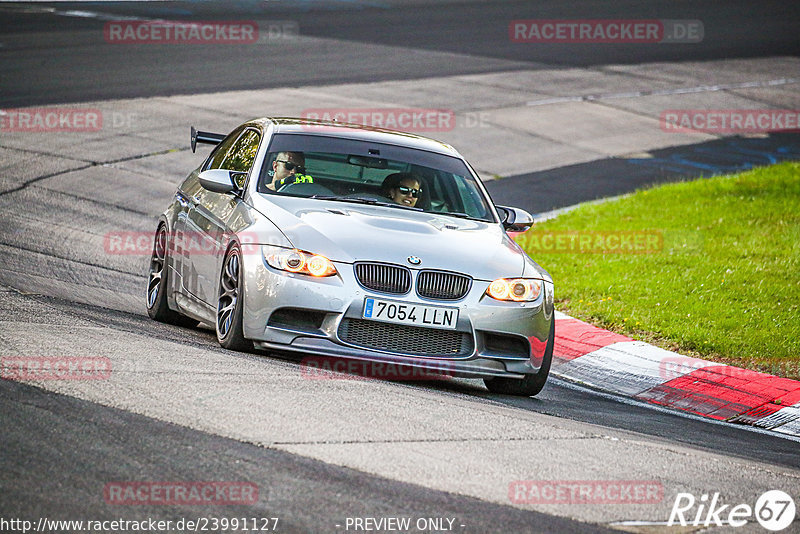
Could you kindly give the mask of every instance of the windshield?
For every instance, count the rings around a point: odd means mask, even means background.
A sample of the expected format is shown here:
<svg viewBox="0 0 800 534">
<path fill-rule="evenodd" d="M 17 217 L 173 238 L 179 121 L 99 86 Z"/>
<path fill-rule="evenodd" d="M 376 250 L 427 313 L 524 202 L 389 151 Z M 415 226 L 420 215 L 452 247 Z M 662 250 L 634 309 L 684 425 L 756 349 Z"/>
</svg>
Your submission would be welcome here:
<svg viewBox="0 0 800 534">
<path fill-rule="evenodd" d="M 291 135 L 275 135 L 270 145 L 261 174 L 258 187 L 260 193 L 303 197 L 315 199 L 378 205 L 396 208 L 438 213 L 493 222 L 494 218 L 486 197 L 462 159 L 404 147 L 317 136 Z"/>
</svg>

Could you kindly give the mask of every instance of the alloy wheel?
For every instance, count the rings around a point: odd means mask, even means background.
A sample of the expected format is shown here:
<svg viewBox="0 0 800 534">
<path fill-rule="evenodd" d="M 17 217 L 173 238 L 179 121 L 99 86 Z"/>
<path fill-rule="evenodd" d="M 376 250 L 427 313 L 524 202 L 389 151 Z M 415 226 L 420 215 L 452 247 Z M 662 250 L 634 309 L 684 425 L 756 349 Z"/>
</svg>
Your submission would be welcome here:
<svg viewBox="0 0 800 534">
<path fill-rule="evenodd" d="M 227 257 L 222 273 L 220 287 L 220 295 L 218 300 L 217 319 L 217 327 L 220 338 L 226 338 L 230 332 L 234 318 L 234 314 L 239 297 L 239 272 L 240 264 L 239 255 L 237 250 L 232 250 Z"/>
<path fill-rule="evenodd" d="M 153 308 L 158 301 L 160 288 L 165 266 L 167 235 L 166 228 L 161 226 L 156 235 L 151 259 L 148 284 L 148 308 Z"/>
</svg>

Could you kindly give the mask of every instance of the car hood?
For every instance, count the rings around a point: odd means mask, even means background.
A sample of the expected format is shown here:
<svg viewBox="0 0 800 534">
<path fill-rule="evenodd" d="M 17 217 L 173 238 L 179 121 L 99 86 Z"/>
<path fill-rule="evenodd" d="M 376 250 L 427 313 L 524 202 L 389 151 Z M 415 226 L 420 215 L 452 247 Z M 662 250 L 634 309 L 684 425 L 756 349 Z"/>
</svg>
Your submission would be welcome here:
<svg viewBox="0 0 800 534">
<path fill-rule="evenodd" d="M 500 277 L 512 277 L 530 273 L 531 266 L 540 271 L 538 267 L 503 230 L 499 224 L 476 221 L 404 209 L 292 197 L 279 197 L 274 199 L 256 198 L 253 206 L 280 228 L 294 247 L 323 255 L 336 262 L 374 261 L 398 264 L 423 269 L 439 269 L 466 273 L 477 279 L 490 280 Z M 409 256 L 415 256 L 422 261 L 418 266 L 411 265 Z"/>
</svg>

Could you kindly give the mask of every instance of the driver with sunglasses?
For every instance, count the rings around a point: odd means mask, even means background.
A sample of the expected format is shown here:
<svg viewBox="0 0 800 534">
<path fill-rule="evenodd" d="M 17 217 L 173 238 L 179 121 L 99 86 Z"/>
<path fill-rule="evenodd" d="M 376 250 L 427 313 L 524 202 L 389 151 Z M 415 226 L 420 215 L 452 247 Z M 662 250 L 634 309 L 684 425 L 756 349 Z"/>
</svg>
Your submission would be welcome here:
<svg viewBox="0 0 800 534">
<path fill-rule="evenodd" d="M 415 207 L 422 191 L 421 182 L 419 178 L 409 173 L 393 173 L 385 178 L 382 185 L 382 190 L 384 194 L 398 204 L 411 207 Z"/>
<path fill-rule="evenodd" d="M 272 169 L 269 173 L 273 180 L 266 187 L 276 192 L 286 185 L 299 182 L 313 183 L 313 179 L 310 175 L 306 175 L 305 162 L 305 158 L 303 152 L 279 152 L 272 164 Z"/>
</svg>

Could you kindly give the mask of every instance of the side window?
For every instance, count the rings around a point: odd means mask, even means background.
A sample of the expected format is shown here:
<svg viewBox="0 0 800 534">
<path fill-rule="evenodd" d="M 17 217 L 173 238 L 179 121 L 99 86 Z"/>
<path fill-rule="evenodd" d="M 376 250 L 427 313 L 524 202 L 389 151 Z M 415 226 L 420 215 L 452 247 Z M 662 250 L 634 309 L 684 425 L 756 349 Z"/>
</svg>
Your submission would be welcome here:
<svg viewBox="0 0 800 534">
<path fill-rule="evenodd" d="M 209 162 L 204 170 L 223 168 L 222 163 L 232 146 L 239 136 L 239 132 L 234 132 L 223 140 L 222 143 L 217 146 L 212 153 Z"/>
<path fill-rule="evenodd" d="M 221 164 L 221 168 L 234 171 L 247 173 L 253 165 L 260 141 L 260 135 L 256 130 L 248 129 L 242 134 L 227 153 Z"/>
</svg>

